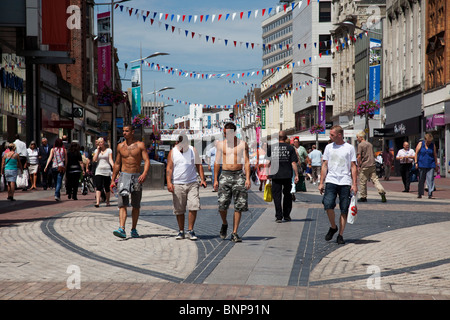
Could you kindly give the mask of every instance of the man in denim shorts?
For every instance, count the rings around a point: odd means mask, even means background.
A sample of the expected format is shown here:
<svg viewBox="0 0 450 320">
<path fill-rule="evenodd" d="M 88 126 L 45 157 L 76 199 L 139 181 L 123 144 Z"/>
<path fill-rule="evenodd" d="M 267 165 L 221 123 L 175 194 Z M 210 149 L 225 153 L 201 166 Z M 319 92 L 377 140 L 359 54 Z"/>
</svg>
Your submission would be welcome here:
<svg viewBox="0 0 450 320">
<path fill-rule="evenodd" d="M 247 143 L 241 140 L 236 137 L 236 125 L 230 122 L 224 125 L 224 140 L 219 142 L 217 146 L 216 158 L 214 166 L 214 190 L 218 190 L 219 213 L 222 219 L 222 226 L 220 232 L 220 237 L 225 240 L 228 226 L 227 219 L 227 211 L 233 197 L 234 199 L 234 210 L 233 231 L 231 235 L 231 240 L 235 242 L 240 242 L 243 240 L 238 236 L 237 232 L 241 217 L 241 213 L 248 210 L 248 196 L 247 191 L 251 188 L 250 175 L 250 171 L 249 152 Z M 220 165 L 222 165 L 222 171 L 219 182 L 218 178 Z M 241 170 L 245 167 L 245 173 Z"/>
<path fill-rule="evenodd" d="M 127 218 L 127 208 L 130 202 L 131 197 L 132 215 L 131 237 L 138 239 L 139 235 L 136 228 L 140 213 L 140 205 L 142 194 L 142 185 L 145 181 L 150 167 L 150 161 L 144 143 L 134 138 L 134 127 L 131 125 L 124 125 L 123 130 L 123 136 L 126 140 L 117 145 L 117 150 L 116 159 L 114 164 L 111 185 L 111 189 L 116 188 L 115 178 L 120 174 L 118 186 L 119 228 L 113 231 L 114 235 L 120 238 L 126 238 L 125 225 Z M 141 162 L 144 161 L 144 169 L 141 174 Z"/>
<path fill-rule="evenodd" d="M 346 224 L 349 205 L 352 191 L 355 195 L 358 191 L 357 184 L 357 177 L 356 154 L 354 147 L 343 140 L 343 129 L 339 126 L 333 126 L 330 131 L 330 138 L 332 142 L 326 146 L 323 156 L 323 161 L 321 171 L 319 189 L 320 193 L 324 195 L 322 202 L 327 213 L 331 226 L 325 238 L 326 241 L 331 240 L 333 236 L 338 230 L 335 220 L 335 213 L 334 209 L 336 204 L 336 199 L 339 194 L 339 206 L 341 211 L 340 220 L 340 230 L 337 239 L 337 244 L 345 244 L 343 237 L 343 232 Z"/>
</svg>

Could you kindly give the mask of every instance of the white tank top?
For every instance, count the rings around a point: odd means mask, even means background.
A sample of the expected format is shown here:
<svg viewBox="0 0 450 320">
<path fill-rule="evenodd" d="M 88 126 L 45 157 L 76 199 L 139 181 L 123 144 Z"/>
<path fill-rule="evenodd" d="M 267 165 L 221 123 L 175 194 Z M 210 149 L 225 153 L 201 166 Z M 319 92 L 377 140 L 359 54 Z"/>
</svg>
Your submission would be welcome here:
<svg viewBox="0 0 450 320">
<path fill-rule="evenodd" d="M 186 152 L 182 153 L 179 151 L 177 147 L 174 147 L 172 153 L 172 158 L 174 167 L 173 172 L 172 180 L 174 184 L 186 184 L 198 181 L 197 180 L 197 172 L 195 164 L 195 157 L 193 147 L 189 145 L 189 149 Z"/>
</svg>

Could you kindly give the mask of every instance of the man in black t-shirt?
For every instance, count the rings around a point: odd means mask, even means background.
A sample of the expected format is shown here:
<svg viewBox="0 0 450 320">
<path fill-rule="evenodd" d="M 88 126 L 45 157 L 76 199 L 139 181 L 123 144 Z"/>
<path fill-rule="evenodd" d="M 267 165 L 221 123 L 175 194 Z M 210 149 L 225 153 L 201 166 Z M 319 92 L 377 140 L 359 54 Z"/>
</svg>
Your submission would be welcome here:
<svg viewBox="0 0 450 320">
<path fill-rule="evenodd" d="M 269 178 L 272 179 L 272 195 L 275 206 L 276 223 L 281 223 L 283 218 L 286 222 L 291 220 L 290 215 L 292 208 L 292 199 L 291 195 L 292 179 L 293 171 L 295 174 L 295 183 L 297 183 L 299 178 L 298 177 L 297 163 L 298 159 L 295 149 L 289 144 L 285 143 L 287 136 L 284 131 L 280 131 L 279 136 L 279 143 L 271 145 L 267 154 L 271 163 L 271 167 Z"/>
</svg>

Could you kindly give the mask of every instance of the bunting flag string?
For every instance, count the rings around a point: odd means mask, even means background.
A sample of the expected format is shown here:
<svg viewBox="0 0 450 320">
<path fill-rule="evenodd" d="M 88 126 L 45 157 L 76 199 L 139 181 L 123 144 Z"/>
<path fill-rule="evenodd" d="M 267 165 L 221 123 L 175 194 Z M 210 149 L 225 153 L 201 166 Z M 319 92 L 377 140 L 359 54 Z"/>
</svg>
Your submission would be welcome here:
<svg viewBox="0 0 450 320">
<path fill-rule="evenodd" d="M 248 71 L 242 72 L 230 72 L 224 73 L 218 72 L 204 73 L 193 71 L 187 71 L 185 70 L 167 66 L 163 66 L 157 63 L 151 63 L 144 61 L 144 65 L 156 71 L 158 71 L 172 75 L 176 75 L 180 77 L 190 78 L 195 79 L 203 79 L 207 80 L 212 79 L 224 79 L 231 84 L 236 84 L 249 85 L 249 82 L 245 82 L 234 80 L 229 80 L 225 78 L 232 78 L 236 77 L 237 79 L 246 77 L 259 76 L 263 72 L 259 70 Z M 253 87 L 257 87 L 257 84 L 250 84 Z"/>
<path fill-rule="evenodd" d="M 284 44 L 276 43 L 262 43 L 264 44 L 248 41 L 243 41 L 224 39 L 216 36 L 204 35 L 201 33 L 184 29 L 165 23 L 164 26 L 165 30 L 173 33 L 177 30 L 179 35 L 183 35 L 188 38 L 192 39 L 196 38 L 200 39 L 205 38 L 206 43 L 215 44 L 223 42 L 225 46 L 244 47 L 247 49 L 261 48 L 268 53 L 278 50 L 287 50 L 295 48 L 298 50 L 305 50 L 312 46 L 320 51 L 325 51 L 325 49 L 329 48 L 330 53 L 344 49 L 346 45 L 350 45 L 356 42 L 357 38 L 361 38 L 364 33 L 367 37 L 368 33 L 365 31 L 356 36 L 342 38 L 338 38 L 317 42 L 311 44 L 305 43 L 298 43 L 295 45 L 291 43 Z M 154 26 L 155 19 L 150 18 L 150 24 Z M 158 26 L 161 28 L 164 22 L 158 21 Z M 135 15 L 139 18 L 138 10 L 135 10 Z M 333 43 L 335 44 L 335 48 L 333 48 Z M 129 10 L 131 16 L 132 12 Z M 141 16 L 145 18 L 145 15 Z"/>
<path fill-rule="evenodd" d="M 165 21 L 174 21 L 186 23 L 226 22 L 235 21 L 236 19 L 243 20 L 245 16 L 248 19 L 261 17 L 262 18 L 267 17 L 274 13 L 285 12 L 293 10 L 298 3 L 301 7 L 302 1 L 295 1 L 290 4 L 285 4 L 267 8 L 232 12 L 234 13 L 206 14 L 199 14 L 195 15 L 191 14 L 184 14 L 166 13 L 147 10 L 128 7 L 116 3 L 114 9 L 119 9 L 122 13 L 124 9 L 130 16 L 133 14 L 144 19 L 144 21 L 149 18 L 156 20 L 157 19 L 162 22 Z"/>
<path fill-rule="evenodd" d="M 279 99 L 283 94 L 288 95 L 292 94 L 293 90 L 294 90 L 293 86 L 295 86 L 295 91 L 301 90 L 306 87 L 311 85 L 318 80 L 314 79 L 312 80 L 308 80 L 300 82 L 294 84 L 280 85 L 274 85 L 266 86 L 265 89 L 270 88 L 275 88 L 285 90 L 281 93 L 274 94 L 274 97 L 266 99 L 259 102 L 260 103 L 271 101 L 275 99 Z M 216 109 L 221 110 L 219 109 L 227 110 L 231 109 L 236 106 L 238 106 L 237 104 L 231 105 L 223 105 L 215 104 L 217 105 L 208 104 L 192 103 L 188 101 L 183 100 L 174 98 L 169 96 L 166 96 L 161 93 L 156 94 L 162 99 L 164 99 L 173 103 L 176 103 L 188 106 L 192 104 L 197 105 L 203 105 L 203 108 L 208 109 Z M 241 106 L 246 106 L 246 103 Z"/>
</svg>

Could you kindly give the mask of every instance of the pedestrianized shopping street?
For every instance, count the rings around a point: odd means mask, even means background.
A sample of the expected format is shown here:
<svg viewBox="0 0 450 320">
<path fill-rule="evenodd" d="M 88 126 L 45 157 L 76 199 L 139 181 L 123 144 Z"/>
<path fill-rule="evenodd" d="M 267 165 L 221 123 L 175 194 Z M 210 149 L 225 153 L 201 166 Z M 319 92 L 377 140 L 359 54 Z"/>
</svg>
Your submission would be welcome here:
<svg viewBox="0 0 450 320">
<path fill-rule="evenodd" d="M 369 186 L 368 203 L 358 204 L 358 216 L 355 224 L 347 226 L 344 233 L 345 245 L 338 245 L 334 239 L 326 243 L 324 238 L 329 226 L 316 186 L 307 183 L 308 192 L 297 193 L 290 222 L 275 223 L 273 203 L 265 203 L 261 193 L 254 185 L 249 195 L 249 211 L 243 214 L 239 230 L 243 243 L 235 243 L 219 238 L 221 222 L 217 209 L 217 193 L 212 192 L 211 186 L 201 190 L 201 208 L 194 228 L 199 240 L 176 240 L 177 224 L 172 212 L 172 196 L 167 190 L 145 190 L 138 228 L 140 238 L 119 239 L 111 234 L 118 224 L 118 211 L 114 197 L 110 207 L 95 208 L 92 193 L 75 200 L 54 201 L 52 191 L 17 191 L 15 203 L 0 199 L 0 300 L 47 299 L 131 300 L 145 299 L 156 300 L 186 299 L 199 300 L 232 299 L 307 299 L 312 300 L 353 299 L 450 299 L 450 293 L 450 215 L 448 211 L 450 203 L 450 184 L 447 179 L 437 180 L 436 199 L 417 199 L 416 190 L 418 184 L 413 184 L 411 193 L 402 193 L 400 177 L 382 182 L 387 191 L 388 203 L 382 203 L 374 188 Z M 126 232 L 130 232 L 131 218 L 128 218 Z M 229 224 L 233 220 L 230 209 Z"/>
</svg>

